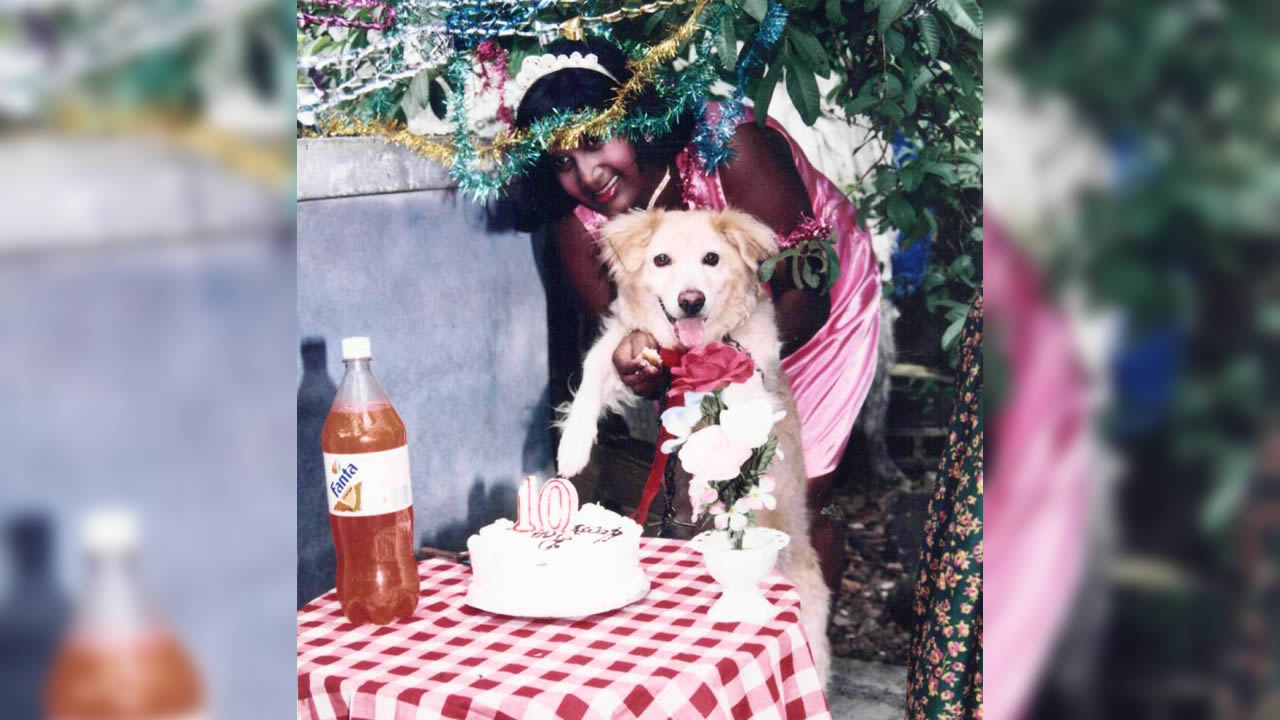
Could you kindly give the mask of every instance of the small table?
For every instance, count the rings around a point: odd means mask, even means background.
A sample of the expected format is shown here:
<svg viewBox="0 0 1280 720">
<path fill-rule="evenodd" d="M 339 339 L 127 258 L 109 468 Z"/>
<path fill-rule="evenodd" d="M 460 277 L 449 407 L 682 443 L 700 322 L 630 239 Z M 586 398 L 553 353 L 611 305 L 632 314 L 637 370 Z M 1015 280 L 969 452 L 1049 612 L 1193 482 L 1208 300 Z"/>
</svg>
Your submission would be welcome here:
<svg viewBox="0 0 1280 720">
<path fill-rule="evenodd" d="M 830 718 L 830 713 L 808 646 L 798 622 L 799 597 L 792 584 L 776 571 L 765 579 L 766 596 L 780 611 L 768 624 L 714 623 L 705 616 L 720 591 L 703 567 L 701 556 L 681 540 L 641 539 L 641 562 L 653 586 L 645 599 L 621 609 L 576 620 L 530 619 L 492 615 L 464 604 L 471 568 L 435 558 L 419 563 L 421 601 L 412 619 L 384 626 L 348 624 L 332 590 L 304 607 L 298 613 L 298 717 L 313 720 L 403 720 L 409 718 L 489 718 L 520 720 L 608 718 Z"/>
</svg>

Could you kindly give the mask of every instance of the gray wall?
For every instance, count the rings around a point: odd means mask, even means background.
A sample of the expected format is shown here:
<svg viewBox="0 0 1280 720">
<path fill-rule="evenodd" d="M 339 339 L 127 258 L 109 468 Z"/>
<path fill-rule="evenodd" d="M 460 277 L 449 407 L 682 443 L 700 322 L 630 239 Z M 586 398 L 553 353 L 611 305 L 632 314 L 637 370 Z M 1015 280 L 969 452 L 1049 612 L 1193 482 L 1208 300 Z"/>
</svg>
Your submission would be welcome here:
<svg viewBox="0 0 1280 720">
<path fill-rule="evenodd" d="M 547 395 L 547 322 L 544 296 L 529 235 L 501 229 L 483 208 L 456 194 L 443 170 L 405 150 L 364 139 L 299 140 L 298 151 L 297 302 L 299 346 L 309 337 L 323 338 L 327 351 L 324 365 L 331 383 L 341 382 L 340 339 L 349 335 L 368 335 L 372 340 L 373 370 L 408 427 L 417 541 L 458 550 L 482 524 L 514 512 L 515 483 L 525 474 L 552 470 Z M 299 604 L 332 587 L 332 548 L 319 459 L 319 430 L 333 393 L 319 373 L 303 373 L 299 361 L 298 514 Z"/>
</svg>

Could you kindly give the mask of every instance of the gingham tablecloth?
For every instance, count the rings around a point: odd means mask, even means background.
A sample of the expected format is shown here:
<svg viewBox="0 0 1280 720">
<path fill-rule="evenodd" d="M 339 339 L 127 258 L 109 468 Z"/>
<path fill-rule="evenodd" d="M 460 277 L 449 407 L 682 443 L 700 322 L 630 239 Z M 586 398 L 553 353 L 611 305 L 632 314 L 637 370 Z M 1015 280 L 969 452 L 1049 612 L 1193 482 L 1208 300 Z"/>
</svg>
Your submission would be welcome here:
<svg viewBox="0 0 1280 720">
<path fill-rule="evenodd" d="M 641 542 L 642 564 L 653 586 L 645 599 L 622 609 L 577 620 L 522 619 L 494 615 L 463 604 L 471 573 L 468 566 L 432 559 L 419 564 L 421 601 L 412 619 L 385 626 L 347 624 L 333 590 L 302 608 L 298 616 L 298 717 L 311 719 L 399 720 L 434 718 L 484 718 L 521 720 L 611 718 L 655 720 L 671 718 L 830 718 L 830 713 L 798 619 L 799 598 L 792 584 L 775 571 L 765 581 L 767 598 L 781 610 L 769 624 L 712 623 L 705 613 L 720 591 L 703 567 L 701 556 L 683 541 L 644 538 Z"/>
</svg>

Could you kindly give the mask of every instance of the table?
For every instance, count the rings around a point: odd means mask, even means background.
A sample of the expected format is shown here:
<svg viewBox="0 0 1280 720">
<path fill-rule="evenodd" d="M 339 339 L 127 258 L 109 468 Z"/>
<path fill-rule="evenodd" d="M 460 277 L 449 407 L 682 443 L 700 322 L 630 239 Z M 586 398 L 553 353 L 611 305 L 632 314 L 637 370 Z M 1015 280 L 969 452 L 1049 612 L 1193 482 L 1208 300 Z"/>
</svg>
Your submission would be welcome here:
<svg viewBox="0 0 1280 720">
<path fill-rule="evenodd" d="M 298 613 L 298 717 L 310 720 L 405 720 L 411 718 L 488 718 L 515 720 L 633 718 L 637 720 L 676 718 L 830 718 L 830 712 L 806 641 L 798 622 L 799 597 L 792 584 L 775 571 L 765 579 L 766 597 L 781 610 L 767 625 L 710 622 L 705 613 L 720 591 L 703 567 L 701 556 L 682 540 L 641 539 L 641 562 L 653 585 L 646 598 L 623 609 L 575 620 L 525 619 L 493 615 L 463 604 L 471 568 L 442 560 L 425 560 L 419 566 L 421 601 L 412 619 L 384 626 L 346 623 L 333 590 L 305 606 Z"/>
</svg>

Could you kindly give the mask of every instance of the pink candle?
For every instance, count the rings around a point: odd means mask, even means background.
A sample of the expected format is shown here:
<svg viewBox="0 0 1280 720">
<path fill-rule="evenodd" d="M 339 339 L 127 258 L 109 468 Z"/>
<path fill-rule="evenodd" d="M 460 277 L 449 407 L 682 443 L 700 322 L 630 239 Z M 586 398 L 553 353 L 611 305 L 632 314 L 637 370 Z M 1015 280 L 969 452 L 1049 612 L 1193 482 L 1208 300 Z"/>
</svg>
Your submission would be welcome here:
<svg viewBox="0 0 1280 720">
<path fill-rule="evenodd" d="M 534 503 L 536 481 L 534 475 L 527 475 L 518 490 L 517 500 L 518 518 L 513 530 L 520 532 L 529 532 L 539 529 L 535 515 L 536 509 Z"/>
</svg>

